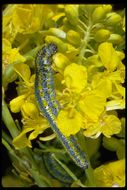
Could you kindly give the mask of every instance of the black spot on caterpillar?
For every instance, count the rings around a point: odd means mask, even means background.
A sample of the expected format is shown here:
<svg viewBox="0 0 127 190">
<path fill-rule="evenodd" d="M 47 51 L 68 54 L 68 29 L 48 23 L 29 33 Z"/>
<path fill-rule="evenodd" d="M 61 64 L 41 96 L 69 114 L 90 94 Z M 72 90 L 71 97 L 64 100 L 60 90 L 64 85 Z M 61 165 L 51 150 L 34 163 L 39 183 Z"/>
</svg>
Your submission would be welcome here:
<svg viewBox="0 0 127 190">
<path fill-rule="evenodd" d="M 57 126 L 55 119 L 60 109 L 59 105 L 56 99 L 56 96 L 54 88 L 54 79 L 53 70 L 51 66 L 52 62 L 51 63 L 51 58 L 57 51 L 57 46 L 52 43 L 48 45 L 43 47 L 37 54 L 35 62 L 36 71 L 35 86 L 35 94 L 36 100 L 40 110 L 50 123 L 51 127 L 58 137 L 75 163 L 80 167 L 86 169 L 84 168 L 88 168 L 88 164 L 85 153 L 81 150 L 81 148 L 78 143 L 76 137 L 72 136 L 72 135 L 69 137 L 65 137 L 61 132 Z"/>
</svg>

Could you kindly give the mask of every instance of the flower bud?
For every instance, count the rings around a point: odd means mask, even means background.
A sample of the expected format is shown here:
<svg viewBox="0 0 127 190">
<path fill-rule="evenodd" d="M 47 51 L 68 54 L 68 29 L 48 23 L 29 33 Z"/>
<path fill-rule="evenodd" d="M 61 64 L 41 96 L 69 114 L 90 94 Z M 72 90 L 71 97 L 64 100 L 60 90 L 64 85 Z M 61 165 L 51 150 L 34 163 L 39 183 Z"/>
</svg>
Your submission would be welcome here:
<svg viewBox="0 0 127 190">
<path fill-rule="evenodd" d="M 123 42 L 123 39 L 121 35 L 117 34 L 111 34 L 108 40 L 108 42 L 110 42 L 114 44 L 119 44 Z"/>
<path fill-rule="evenodd" d="M 101 29 L 97 31 L 95 35 L 95 40 L 98 42 L 103 42 L 107 40 L 110 36 L 110 31 L 105 29 Z"/>
<path fill-rule="evenodd" d="M 98 4 L 82 4 L 84 5 L 80 5 L 79 8 L 79 13 L 81 11 L 82 12 L 86 12 L 86 14 L 92 14 L 92 13 L 97 6 L 98 8 Z"/>
<path fill-rule="evenodd" d="M 46 35 L 45 42 L 47 43 L 51 43 L 51 42 L 56 44 L 58 46 L 58 50 L 62 52 L 65 52 L 67 50 L 67 46 L 66 45 L 63 41 L 58 38 L 57 37 L 48 35 L 47 37 Z"/>
<path fill-rule="evenodd" d="M 55 66 L 59 69 L 64 69 L 69 63 L 69 62 L 68 58 L 61 53 L 57 53 L 53 56 L 53 60 L 55 64 Z"/>
<path fill-rule="evenodd" d="M 116 151 L 119 143 L 117 139 L 113 137 L 109 138 L 105 137 L 103 137 L 103 146 L 107 149 L 111 151 Z"/>
<path fill-rule="evenodd" d="M 70 23 L 70 24 L 75 25 L 77 25 L 78 21 L 78 6 L 76 5 L 66 5 L 65 7 L 65 11 L 67 18 Z"/>
<path fill-rule="evenodd" d="M 63 30 L 56 28 L 50 28 L 48 31 L 49 34 L 57 36 L 57 37 L 65 39 L 66 38 L 66 34 Z"/>
<path fill-rule="evenodd" d="M 118 51 L 116 51 L 117 55 L 119 56 L 120 60 L 122 60 L 126 57 L 125 56 L 124 52 Z"/>
<path fill-rule="evenodd" d="M 110 13 L 108 13 L 106 17 L 107 19 L 106 20 L 106 24 L 110 26 L 118 24 L 121 20 L 121 16 L 118 14 L 114 12 Z"/>
<path fill-rule="evenodd" d="M 102 19 L 103 19 L 106 13 L 105 12 L 103 7 L 101 6 L 100 6 L 96 8 L 95 9 L 92 15 L 92 20 L 93 22 L 97 22 Z"/>
<path fill-rule="evenodd" d="M 74 30 L 69 30 L 67 33 L 67 38 L 68 42 L 69 42 L 74 45 L 75 45 L 75 46 L 80 44 L 81 38 L 79 34 L 77 34 L 79 33 L 74 31 Z"/>
<path fill-rule="evenodd" d="M 105 12 L 108 13 L 112 10 L 112 6 L 110 5 L 104 5 L 103 7 Z"/>
</svg>

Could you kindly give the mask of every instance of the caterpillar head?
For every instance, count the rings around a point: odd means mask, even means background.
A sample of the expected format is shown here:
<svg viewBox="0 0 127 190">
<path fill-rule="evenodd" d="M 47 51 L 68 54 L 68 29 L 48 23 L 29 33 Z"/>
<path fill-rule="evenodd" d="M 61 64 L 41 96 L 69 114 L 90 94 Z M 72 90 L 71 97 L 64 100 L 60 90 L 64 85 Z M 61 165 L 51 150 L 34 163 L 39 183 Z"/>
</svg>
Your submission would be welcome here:
<svg viewBox="0 0 127 190">
<path fill-rule="evenodd" d="M 48 45 L 44 47 L 43 51 L 44 55 L 47 55 L 45 56 L 49 57 L 53 55 L 57 52 L 57 46 L 53 43 L 52 43 L 48 44 Z"/>
</svg>

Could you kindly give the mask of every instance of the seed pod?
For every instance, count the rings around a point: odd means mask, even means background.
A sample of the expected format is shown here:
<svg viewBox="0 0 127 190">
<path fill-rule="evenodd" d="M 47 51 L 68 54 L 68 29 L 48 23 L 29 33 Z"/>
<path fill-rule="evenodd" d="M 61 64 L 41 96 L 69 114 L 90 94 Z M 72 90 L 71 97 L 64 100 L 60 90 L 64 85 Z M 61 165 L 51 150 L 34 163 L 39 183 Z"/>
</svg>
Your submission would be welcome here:
<svg viewBox="0 0 127 190">
<path fill-rule="evenodd" d="M 121 16 L 118 14 L 114 12 L 110 13 L 108 13 L 106 17 L 106 24 L 110 26 L 115 25 L 119 23 L 120 23 L 121 19 Z"/>
<path fill-rule="evenodd" d="M 79 24 L 78 23 L 78 5 L 66 5 L 65 7 L 65 11 L 67 18 L 70 23 L 70 24 L 75 25 Z"/>
<path fill-rule="evenodd" d="M 78 32 L 76 32 L 73 30 L 69 30 L 67 33 L 67 38 L 68 42 L 69 42 L 74 45 L 79 45 L 81 40 L 81 38 Z"/>
<path fill-rule="evenodd" d="M 110 36 L 110 31 L 105 29 L 101 29 L 97 31 L 95 35 L 95 40 L 98 42 L 103 42 L 107 40 Z"/>
</svg>

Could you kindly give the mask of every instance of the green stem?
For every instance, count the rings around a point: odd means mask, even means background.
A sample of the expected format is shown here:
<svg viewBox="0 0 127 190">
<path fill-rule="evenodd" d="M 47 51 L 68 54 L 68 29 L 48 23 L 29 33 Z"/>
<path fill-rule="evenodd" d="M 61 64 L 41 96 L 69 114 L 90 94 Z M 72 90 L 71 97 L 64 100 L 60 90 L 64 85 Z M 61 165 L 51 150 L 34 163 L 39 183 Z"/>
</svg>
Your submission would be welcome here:
<svg viewBox="0 0 127 190">
<path fill-rule="evenodd" d="M 48 148 L 47 146 L 47 149 L 43 149 L 43 151 L 41 148 L 41 150 L 37 148 L 36 148 L 33 150 L 37 153 L 49 152 L 56 153 L 60 153 L 65 154 L 66 152 L 66 151 L 62 149 Z"/>
<path fill-rule="evenodd" d="M 27 40 L 23 41 L 22 45 L 21 43 L 20 45 L 17 49 L 19 50 L 17 51 L 20 51 L 28 44 L 29 40 L 30 39 L 25 39 Z"/>
<path fill-rule="evenodd" d="M 2 135 L 3 139 L 7 141 L 11 146 L 12 143 L 12 138 L 8 135 L 2 130 Z"/>
<path fill-rule="evenodd" d="M 92 26 L 91 20 L 89 18 L 89 23 L 86 30 L 84 35 L 84 39 L 82 41 L 81 48 L 78 60 L 78 63 L 81 64 L 82 62 L 82 60 L 85 55 L 87 45 L 90 40 L 90 34 Z"/>
<path fill-rule="evenodd" d="M 31 166 L 30 171 L 32 176 L 36 183 L 39 187 L 44 187 L 44 184 L 47 188 L 47 186 L 51 186 L 51 184 L 49 180 L 44 176 L 42 175 L 44 174 L 39 173 L 39 169 L 37 164 L 34 159 L 32 152 L 32 150 L 27 148 L 25 148 L 18 151 L 23 155 L 25 155 L 27 159 L 26 162 L 24 159 L 24 161 L 19 158 L 17 158 L 17 157 L 13 150 L 6 140 L 4 139 L 3 138 L 2 142 L 6 148 L 7 148 L 10 153 L 13 152 L 14 156 L 19 160 L 23 162 L 24 164 L 28 161 Z M 2 118 L 4 122 L 12 137 L 13 138 L 15 138 L 20 132 L 17 128 L 14 121 L 4 100 L 2 100 Z M 4 136 L 5 138 L 5 135 Z"/>
<path fill-rule="evenodd" d="M 8 129 L 12 137 L 15 138 L 20 132 L 17 128 L 13 119 L 8 109 L 7 105 L 3 99 L 2 101 L 2 117 L 3 121 Z"/>
<path fill-rule="evenodd" d="M 12 148 L 11 147 L 8 143 L 7 141 L 2 138 L 2 143 L 6 148 L 9 152 L 12 152 Z"/>
<path fill-rule="evenodd" d="M 86 154 L 87 156 L 88 165 L 88 169 L 85 170 L 86 175 L 88 182 L 88 187 L 96 187 L 94 179 L 93 169 L 92 169 L 90 161 L 88 155 L 87 147 L 84 136 L 80 133 L 77 134 L 78 140 L 82 148 Z"/>
</svg>

